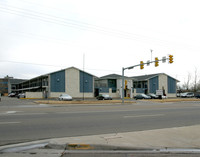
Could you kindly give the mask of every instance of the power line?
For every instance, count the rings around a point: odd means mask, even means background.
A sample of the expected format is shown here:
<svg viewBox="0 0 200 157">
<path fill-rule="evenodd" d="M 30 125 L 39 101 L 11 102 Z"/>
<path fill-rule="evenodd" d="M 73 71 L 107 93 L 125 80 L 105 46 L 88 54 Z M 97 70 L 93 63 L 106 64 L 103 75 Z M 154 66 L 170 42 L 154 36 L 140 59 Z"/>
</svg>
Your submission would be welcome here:
<svg viewBox="0 0 200 157">
<path fill-rule="evenodd" d="M 85 31 L 89 31 L 102 34 L 116 37 L 125 39 L 139 41 L 137 42 L 153 43 L 160 46 L 170 47 L 173 46 L 177 46 L 182 48 L 185 47 L 190 49 L 194 49 L 194 46 L 190 45 L 186 43 L 182 43 L 167 41 L 146 36 L 123 31 L 105 27 L 95 25 L 84 22 L 61 17 L 44 13 L 21 8 L 9 5 L 5 5 L 7 6 L 7 8 L 4 6 L 0 6 L 0 11 L 3 12 L 20 16 L 25 17 L 30 19 L 39 20 L 43 22 L 46 22 L 62 26 L 69 27 L 74 28 L 72 29 L 77 29 Z M 199 47 L 195 47 L 198 48 L 199 50 Z"/>
<path fill-rule="evenodd" d="M 63 67 L 61 66 L 56 65 L 42 64 L 34 63 L 22 62 L 14 61 L 4 60 L 0 60 L 0 62 L 7 62 L 11 63 L 24 64 L 34 65 L 39 66 L 45 66 L 58 67 Z"/>
<path fill-rule="evenodd" d="M 64 26 L 75 28 L 77 29 L 90 31 L 98 33 L 102 33 L 104 34 L 126 39 L 139 41 L 152 42 L 156 42 L 157 44 L 161 44 L 163 47 L 163 44 L 167 44 L 165 43 L 169 41 L 165 41 L 158 39 L 152 39 L 152 38 L 140 35 L 122 31 L 118 30 L 110 29 L 111 28 L 102 27 L 83 22 L 78 21 L 69 19 L 65 19 L 57 16 L 51 15 L 44 13 L 38 12 L 11 6 L 8 6 L 11 8 L 0 7 L 1 11 L 25 17 L 32 19 L 40 20 L 41 21 Z M 173 43 L 171 42 L 171 44 L 175 44 Z"/>
<path fill-rule="evenodd" d="M 45 64 L 34 63 L 22 62 L 18 61 L 4 60 L 0 60 L 0 62 L 5 62 L 17 64 L 25 64 L 39 66 L 43 66 L 56 67 L 63 68 L 64 66 L 55 65 Z M 99 69 L 85 68 L 87 70 L 96 71 L 100 71 L 115 72 L 120 72 L 122 71 L 117 71 L 109 69 Z"/>
</svg>

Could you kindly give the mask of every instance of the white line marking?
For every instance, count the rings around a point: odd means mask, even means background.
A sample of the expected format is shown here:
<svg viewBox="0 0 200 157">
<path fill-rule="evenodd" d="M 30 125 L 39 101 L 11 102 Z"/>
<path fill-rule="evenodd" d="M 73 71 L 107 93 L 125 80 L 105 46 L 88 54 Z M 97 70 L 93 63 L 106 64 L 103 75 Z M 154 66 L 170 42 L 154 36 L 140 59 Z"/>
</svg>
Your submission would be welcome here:
<svg viewBox="0 0 200 157">
<path fill-rule="evenodd" d="M 5 113 L 9 114 L 13 114 L 19 112 L 17 111 L 8 111 Z"/>
<path fill-rule="evenodd" d="M 43 113 L 20 113 L 12 114 L 0 113 L 0 116 L 19 116 L 32 115 L 44 115 L 49 113 L 45 113 L 41 112 Z"/>
<path fill-rule="evenodd" d="M 41 112 L 43 113 L 25 113 L 15 114 L 15 116 L 19 116 L 28 115 L 44 115 L 49 113 L 45 113 Z"/>
<path fill-rule="evenodd" d="M 156 114 L 152 115 L 143 115 L 129 116 L 124 116 L 124 118 L 134 118 L 147 117 L 151 117 L 164 116 L 164 114 Z"/>
<path fill-rule="evenodd" d="M 0 122 L 0 125 L 5 124 L 17 124 L 22 122 Z"/>
</svg>

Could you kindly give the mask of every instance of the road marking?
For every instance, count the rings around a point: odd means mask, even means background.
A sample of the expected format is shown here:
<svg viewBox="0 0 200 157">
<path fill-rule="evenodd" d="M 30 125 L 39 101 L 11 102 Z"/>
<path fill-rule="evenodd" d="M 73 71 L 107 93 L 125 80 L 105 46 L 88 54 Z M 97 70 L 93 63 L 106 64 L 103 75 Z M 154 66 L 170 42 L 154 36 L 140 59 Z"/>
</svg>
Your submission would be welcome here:
<svg viewBox="0 0 200 157">
<path fill-rule="evenodd" d="M 18 112 L 16 111 L 8 111 L 5 113 L 9 114 L 13 114 Z"/>
<path fill-rule="evenodd" d="M 22 122 L 0 122 L 0 125 L 7 124 L 18 124 Z"/>
<path fill-rule="evenodd" d="M 147 117 L 151 117 L 164 116 L 164 114 L 156 114 L 152 115 L 142 115 L 128 116 L 124 116 L 124 118 L 134 118 Z"/>
<path fill-rule="evenodd" d="M 17 114 L 14 116 L 18 116 L 31 115 L 45 115 L 49 113 L 45 113 L 43 112 L 41 113 L 23 113 Z"/>
<path fill-rule="evenodd" d="M 0 113 L 0 116 L 19 116 L 32 115 L 44 115 L 49 113 L 45 113 L 43 112 L 41 113 L 18 113 L 14 114 L 13 112 L 13 114 L 5 113 Z"/>
</svg>

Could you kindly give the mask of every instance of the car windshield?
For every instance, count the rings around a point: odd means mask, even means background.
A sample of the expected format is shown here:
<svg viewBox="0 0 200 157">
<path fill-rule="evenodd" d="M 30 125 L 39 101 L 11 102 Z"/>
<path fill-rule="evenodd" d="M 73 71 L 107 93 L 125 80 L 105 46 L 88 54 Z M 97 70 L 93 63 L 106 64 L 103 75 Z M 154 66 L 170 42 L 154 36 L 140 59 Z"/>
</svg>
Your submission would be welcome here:
<svg viewBox="0 0 200 157">
<path fill-rule="evenodd" d="M 81 155 L 91 157 L 86 153 L 92 153 L 91 149 L 95 147 L 101 154 L 105 148 L 116 151 L 120 157 L 122 150 L 146 151 L 150 149 L 154 151 L 150 156 L 154 156 L 155 152 L 167 151 L 175 148 L 184 149 L 200 149 L 200 0 L 0 0 L 0 157 L 12 156 L 16 157 L 57 156 L 61 157 L 70 156 L 75 156 L 74 152 L 79 151 Z M 134 154 L 123 155 L 129 157 L 138 156 Z M 172 155 L 165 153 L 162 157 Z M 182 157 L 189 156 L 186 152 Z M 193 154 L 200 157 L 200 154 Z M 176 150 L 172 156 L 176 154 Z M 108 154 L 112 157 L 112 153 Z"/>
<path fill-rule="evenodd" d="M 67 94 L 62 94 L 61 96 L 65 97 L 69 97 L 69 95 Z"/>
</svg>

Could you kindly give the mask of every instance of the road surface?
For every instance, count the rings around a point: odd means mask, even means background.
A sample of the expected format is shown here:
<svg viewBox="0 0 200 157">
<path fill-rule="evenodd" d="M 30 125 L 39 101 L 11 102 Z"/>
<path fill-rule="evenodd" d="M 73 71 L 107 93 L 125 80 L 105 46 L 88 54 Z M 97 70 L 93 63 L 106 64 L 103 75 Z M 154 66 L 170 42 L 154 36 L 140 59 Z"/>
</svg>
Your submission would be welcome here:
<svg viewBox="0 0 200 157">
<path fill-rule="evenodd" d="M 111 133 L 131 132 L 136 131 L 157 129 L 166 128 L 186 126 L 200 124 L 200 103 L 198 102 L 161 103 L 156 103 L 140 101 L 136 103 L 123 105 L 117 104 L 107 105 L 109 104 L 95 105 L 53 105 L 35 104 L 29 100 L 23 100 L 3 98 L 2 102 L 0 104 L 0 145 L 10 144 L 29 141 L 52 138 L 78 136 L 93 135 Z"/>
</svg>

